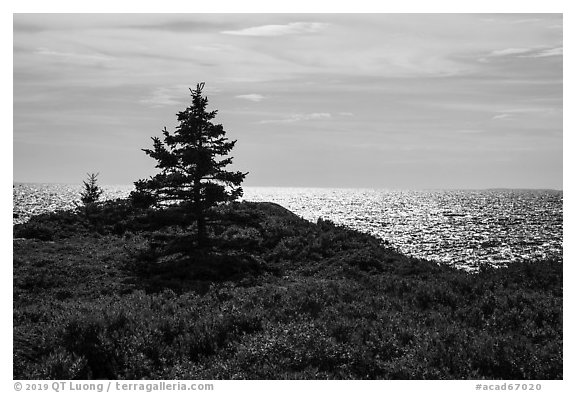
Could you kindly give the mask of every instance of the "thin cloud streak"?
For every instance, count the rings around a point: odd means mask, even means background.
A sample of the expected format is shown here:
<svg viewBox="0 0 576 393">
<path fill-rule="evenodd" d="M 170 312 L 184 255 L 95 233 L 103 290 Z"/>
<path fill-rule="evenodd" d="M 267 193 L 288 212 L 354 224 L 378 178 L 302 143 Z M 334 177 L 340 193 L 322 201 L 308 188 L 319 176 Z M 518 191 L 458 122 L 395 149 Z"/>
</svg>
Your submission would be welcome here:
<svg viewBox="0 0 576 393">
<path fill-rule="evenodd" d="M 557 48 L 552 48 L 543 50 L 526 56 L 524 57 L 540 58 L 540 57 L 561 56 L 563 55 L 563 48 L 561 47 L 555 47 Z"/>
<path fill-rule="evenodd" d="M 533 49 L 525 48 L 506 48 L 508 49 L 497 50 L 492 52 L 487 56 L 493 57 L 504 56 L 520 54 L 527 53 L 533 51 Z"/>
<path fill-rule="evenodd" d="M 499 114 L 492 117 L 492 120 L 499 120 L 508 119 L 512 117 L 512 115 L 507 113 L 501 113 L 503 114 Z"/>
<path fill-rule="evenodd" d="M 288 117 L 283 119 L 278 119 L 262 120 L 258 123 L 263 124 L 276 124 L 291 123 L 303 121 L 327 120 L 332 118 L 332 115 L 329 113 L 309 113 L 307 114 L 293 114 Z"/>
<path fill-rule="evenodd" d="M 487 57 L 496 57 L 513 56 L 521 58 L 536 58 L 540 57 L 561 56 L 563 55 L 563 47 L 553 47 L 551 48 L 508 48 L 491 52 Z"/>
<path fill-rule="evenodd" d="M 257 94 L 245 94 L 243 95 L 239 95 L 235 96 L 235 98 L 242 99 L 254 102 L 258 102 L 262 101 L 265 97 L 263 95 Z"/>
<path fill-rule="evenodd" d="M 536 18 L 529 18 L 525 19 L 515 20 L 510 23 L 515 24 L 519 24 L 532 23 L 536 23 L 542 21 L 542 19 Z"/>
<path fill-rule="evenodd" d="M 283 25 L 268 25 L 256 26 L 238 30 L 232 30 L 222 31 L 222 34 L 259 37 L 272 37 L 288 35 L 316 33 L 324 29 L 328 26 L 326 23 L 310 22 L 294 22 Z"/>
<path fill-rule="evenodd" d="M 173 96 L 163 89 L 157 89 L 150 97 L 139 100 L 142 103 L 148 105 L 152 107 L 158 107 L 175 105 L 179 103 Z"/>
<path fill-rule="evenodd" d="M 34 53 L 38 55 L 52 57 L 60 59 L 66 62 L 72 62 L 76 61 L 81 62 L 97 62 L 95 63 L 109 62 L 113 60 L 112 56 L 108 56 L 100 54 L 89 54 L 85 53 L 65 52 L 53 50 L 46 48 L 42 47 L 35 50 Z"/>
</svg>

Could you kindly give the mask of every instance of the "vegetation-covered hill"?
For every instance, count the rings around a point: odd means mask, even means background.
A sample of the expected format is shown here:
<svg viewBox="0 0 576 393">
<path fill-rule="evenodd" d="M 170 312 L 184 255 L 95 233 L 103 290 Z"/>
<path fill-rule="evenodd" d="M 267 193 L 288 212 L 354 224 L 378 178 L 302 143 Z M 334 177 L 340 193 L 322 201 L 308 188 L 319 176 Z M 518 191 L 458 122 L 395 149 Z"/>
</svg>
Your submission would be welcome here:
<svg viewBox="0 0 576 393">
<path fill-rule="evenodd" d="M 125 200 L 90 205 L 84 209 L 42 215 L 14 228 L 14 379 L 347 379 L 562 379 L 562 264 L 560 260 L 513 264 L 501 269 L 484 268 L 474 274 L 404 256 L 386 247 L 377 239 L 325 221 L 311 223 L 272 203 L 235 203 L 219 207 L 212 215 L 210 248 L 194 249 L 187 213 L 176 207 L 165 212 L 135 209 Z"/>
</svg>

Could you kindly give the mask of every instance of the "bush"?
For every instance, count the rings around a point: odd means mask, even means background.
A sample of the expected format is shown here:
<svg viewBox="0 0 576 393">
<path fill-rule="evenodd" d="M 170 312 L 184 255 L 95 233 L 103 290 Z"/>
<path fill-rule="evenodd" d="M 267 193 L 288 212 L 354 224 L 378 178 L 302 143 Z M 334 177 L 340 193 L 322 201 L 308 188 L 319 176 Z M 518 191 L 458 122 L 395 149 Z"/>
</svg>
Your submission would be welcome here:
<svg viewBox="0 0 576 393">
<path fill-rule="evenodd" d="M 183 217 L 180 225 L 171 220 L 178 210 L 139 210 L 124 201 L 100 203 L 90 222 L 79 213 L 69 212 L 36 217 L 14 231 L 42 226 L 53 233 L 54 242 L 14 241 L 14 378 L 201 379 L 236 378 L 299 379 L 562 379 L 562 297 L 563 271 L 561 261 L 536 261 L 495 269 L 488 266 L 473 274 L 398 254 L 382 246 L 377 239 L 323 221 L 316 225 L 305 221 L 274 204 L 239 203 L 215 208 L 212 247 L 203 251 L 186 245 L 191 235 Z M 94 233 L 97 224 L 104 235 Z"/>
<path fill-rule="evenodd" d="M 36 222 L 32 222 L 28 224 L 18 224 L 14 226 L 13 235 L 15 238 L 36 239 L 45 241 L 49 241 L 54 239 L 55 232 L 53 228 L 48 225 Z"/>
</svg>

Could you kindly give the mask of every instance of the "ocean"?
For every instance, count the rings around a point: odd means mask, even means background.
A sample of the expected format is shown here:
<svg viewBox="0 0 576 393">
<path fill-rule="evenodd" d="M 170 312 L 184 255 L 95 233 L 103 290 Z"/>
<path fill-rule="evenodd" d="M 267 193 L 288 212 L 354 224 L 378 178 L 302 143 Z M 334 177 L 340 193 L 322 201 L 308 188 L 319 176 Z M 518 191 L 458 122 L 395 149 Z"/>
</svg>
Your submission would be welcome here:
<svg viewBox="0 0 576 393">
<path fill-rule="evenodd" d="M 374 235 L 402 253 L 451 265 L 473 271 L 482 263 L 500 264 L 546 258 L 562 258 L 563 246 L 563 192 L 555 190 L 512 190 L 504 189 L 482 190 L 429 190 L 415 191 L 363 189 L 244 187 L 244 200 L 276 202 L 313 223 L 322 218 Z M 14 183 L 13 192 L 13 223 L 25 222 L 32 215 L 48 211 L 73 208 L 78 202 L 83 185 Z M 134 188 L 130 185 L 103 186 L 105 199 L 124 198 Z"/>
</svg>

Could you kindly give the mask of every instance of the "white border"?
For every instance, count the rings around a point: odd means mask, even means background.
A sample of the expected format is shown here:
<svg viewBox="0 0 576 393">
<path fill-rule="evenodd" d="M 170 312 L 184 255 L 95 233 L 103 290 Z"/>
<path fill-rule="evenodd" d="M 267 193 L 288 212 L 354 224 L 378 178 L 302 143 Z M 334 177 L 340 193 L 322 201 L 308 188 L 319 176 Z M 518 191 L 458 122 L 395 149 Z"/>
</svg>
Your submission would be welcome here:
<svg viewBox="0 0 576 393">
<path fill-rule="evenodd" d="M 573 58 L 574 17 L 567 0 L 520 1 L 487 0 L 472 2 L 445 0 L 424 1 L 404 0 L 396 2 L 368 0 L 328 1 L 296 0 L 280 2 L 246 0 L 236 1 L 222 1 L 214 0 L 207 2 L 185 0 L 167 0 L 144 3 L 114 0 L 100 0 L 96 2 L 84 2 L 68 0 L 36 1 L 13 0 L 2 4 L 2 38 L 4 82 L 2 91 L 5 126 L 12 129 L 12 102 L 13 98 L 12 71 L 7 68 L 12 64 L 12 44 L 13 40 L 12 21 L 13 13 L 103 12 L 112 13 L 218 13 L 222 12 L 233 13 L 293 12 L 312 13 L 406 12 L 411 13 L 564 13 L 564 19 L 564 51 L 564 101 L 567 108 L 573 108 L 573 78 L 571 70 L 576 69 Z M 2 143 L 1 150 L 2 164 L 2 221 L 3 225 L 2 248 L 4 257 L 1 264 L 2 290 L 2 315 L 6 316 L 2 329 L 1 381 L 8 391 L 13 391 L 12 378 L 12 343 L 7 340 L 12 337 L 12 268 L 11 264 L 12 252 L 10 219 L 8 207 L 12 198 L 8 179 L 12 183 L 13 158 L 12 153 L 13 140 L 11 132 L 9 142 Z M 399 390 L 408 388 L 423 392 L 465 392 L 474 390 L 472 381 L 416 381 L 412 382 L 394 381 L 361 382 L 357 381 L 322 382 L 308 381 L 246 382 L 216 381 L 218 391 L 267 391 L 271 388 L 281 391 L 330 389 L 342 391 L 356 389 L 381 393 L 387 389 Z M 574 292 L 571 280 L 574 276 L 574 255 L 570 242 L 565 242 L 564 293 L 564 381 L 541 381 L 545 392 L 561 392 L 576 391 L 574 353 L 574 340 L 571 335 L 575 330 L 573 306 Z M 571 110 L 564 116 L 564 212 L 565 216 L 564 239 L 574 239 L 572 182 L 568 177 L 573 167 L 572 153 L 574 120 Z"/>
</svg>

